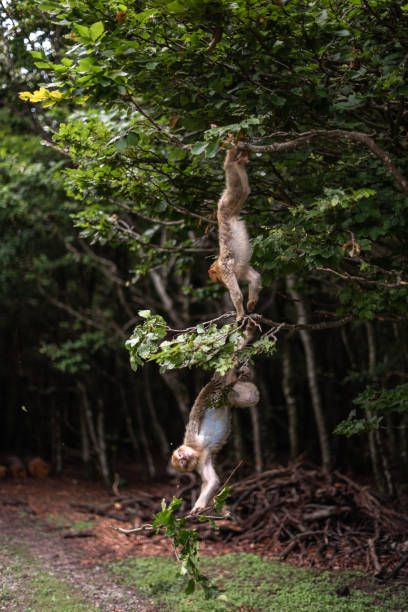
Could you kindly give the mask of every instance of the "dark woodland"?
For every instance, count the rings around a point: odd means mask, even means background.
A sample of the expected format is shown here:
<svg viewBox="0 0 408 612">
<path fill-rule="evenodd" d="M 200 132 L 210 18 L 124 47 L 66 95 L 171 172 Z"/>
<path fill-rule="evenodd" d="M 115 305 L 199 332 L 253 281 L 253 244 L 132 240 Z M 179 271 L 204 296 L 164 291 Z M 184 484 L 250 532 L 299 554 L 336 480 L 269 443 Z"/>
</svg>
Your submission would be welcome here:
<svg viewBox="0 0 408 612">
<path fill-rule="evenodd" d="M 186 513 L 198 495 L 198 477 L 177 477 L 168 460 L 182 440 L 191 405 L 216 370 L 223 375 L 236 364 L 234 333 L 248 324 L 248 315 L 238 324 L 228 290 L 208 278 L 208 269 L 218 256 L 217 203 L 224 188 L 224 157 L 232 143 L 250 155 L 247 170 L 251 192 L 241 210 L 251 242 L 251 264 L 261 274 L 262 290 L 252 318 L 257 332 L 241 358 L 251 364 L 261 399 L 256 407 L 232 409 L 232 432 L 216 460 L 222 483 L 233 471 L 231 501 L 237 518 L 211 537 L 274 546 L 285 559 L 293 550 L 305 558 L 308 543 L 335 557 L 347 555 L 351 537 L 356 556 L 383 578 L 407 562 L 403 547 L 408 489 L 408 59 L 408 4 L 386 0 L 339 2 L 189 0 L 181 2 L 90 0 L 0 1 L 0 293 L 0 401 L 0 481 L 76 473 L 80 479 L 98 480 L 118 497 L 129 483 L 158 483 L 145 509 L 134 499 L 128 507 L 147 515 L 160 509 L 160 482 L 174 484 L 174 494 L 184 499 Z M 248 286 L 242 283 L 245 305 Z"/>
</svg>

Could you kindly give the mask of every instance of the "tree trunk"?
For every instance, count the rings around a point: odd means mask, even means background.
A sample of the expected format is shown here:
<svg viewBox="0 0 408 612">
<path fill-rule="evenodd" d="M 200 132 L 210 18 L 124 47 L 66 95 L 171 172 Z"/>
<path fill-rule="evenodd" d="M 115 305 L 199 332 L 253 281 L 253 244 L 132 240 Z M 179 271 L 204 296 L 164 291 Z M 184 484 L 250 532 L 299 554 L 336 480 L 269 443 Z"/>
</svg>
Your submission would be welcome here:
<svg viewBox="0 0 408 612">
<path fill-rule="evenodd" d="M 86 423 L 86 417 L 84 403 L 80 403 L 80 426 L 81 448 L 81 452 L 82 460 L 86 467 L 89 467 L 90 455 L 89 440 Z"/>
<path fill-rule="evenodd" d="M 250 408 L 251 422 L 252 420 L 253 440 L 254 456 L 255 464 L 255 469 L 257 473 L 261 473 L 263 466 L 262 458 L 261 439 L 260 432 L 259 419 L 258 406 L 251 406 Z"/>
<path fill-rule="evenodd" d="M 156 472 L 154 464 L 153 459 L 149 446 L 145 430 L 143 415 L 141 407 L 139 401 L 136 404 L 136 412 L 139 428 L 139 435 L 142 446 L 146 457 L 146 461 L 150 478 L 151 477 L 154 477 Z"/>
<path fill-rule="evenodd" d="M 374 475 L 378 486 L 383 489 L 383 480 L 379 465 L 379 459 L 380 459 L 387 492 L 392 498 L 395 494 L 395 487 L 389 467 L 389 463 L 387 453 L 383 445 L 379 429 L 369 432 L 369 443 L 370 453 Z M 375 380 L 376 356 L 376 349 L 374 331 L 373 325 L 370 321 L 366 321 L 365 324 L 367 336 L 368 348 L 368 368 L 371 380 Z M 367 418 L 371 418 L 374 414 L 368 409 L 366 409 Z"/>
<path fill-rule="evenodd" d="M 109 472 L 104 435 L 103 408 L 101 400 L 98 400 L 97 432 L 95 428 L 92 410 L 88 398 L 85 386 L 82 382 L 78 382 L 77 384 L 81 394 L 88 432 L 97 460 L 97 465 L 101 476 L 106 486 L 109 486 Z"/>
<path fill-rule="evenodd" d="M 353 370 L 357 370 L 357 366 L 355 358 L 349 342 L 345 326 L 342 326 L 340 329 L 341 337 L 347 354 L 350 362 L 351 367 Z"/>
<path fill-rule="evenodd" d="M 104 482 L 106 486 L 110 486 L 110 477 L 108 461 L 107 457 L 105 436 L 104 427 L 104 408 L 102 399 L 98 398 L 97 430 L 98 438 L 98 454 L 101 470 L 102 477 Z"/>
<path fill-rule="evenodd" d="M 310 393 L 317 427 L 322 459 L 322 467 L 324 472 L 328 473 L 330 469 L 330 451 L 326 426 L 325 424 L 317 378 L 316 369 L 316 363 L 310 331 L 304 330 L 299 331 L 305 354 L 307 373 Z M 287 277 L 287 288 L 289 293 L 294 301 L 297 314 L 297 320 L 298 324 L 305 325 L 307 321 L 306 309 L 296 289 L 296 278 L 293 274 Z"/>
<path fill-rule="evenodd" d="M 189 411 L 191 400 L 189 392 L 186 386 L 180 381 L 178 372 L 172 371 L 165 371 L 162 375 L 164 381 L 173 394 L 176 400 L 184 422 L 184 424 L 187 423 L 189 415 Z"/>
<path fill-rule="evenodd" d="M 404 414 L 401 421 L 400 426 L 398 430 L 399 436 L 399 443 L 401 470 L 403 476 L 407 479 L 408 475 L 408 441 L 407 437 L 408 427 L 408 415 Z"/>
<path fill-rule="evenodd" d="M 133 423 L 128 404 L 127 397 L 122 384 L 119 384 L 118 386 L 121 399 L 121 405 L 125 420 L 127 434 L 128 434 L 135 456 L 137 456 L 139 449 L 139 444 L 135 432 Z"/>
<path fill-rule="evenodd" d="M 144 383 L 145 395 L 148 407 L 150 414 L 151 424 L 153 429 L 160 444 L 160 451 L 163 458 L 168 459 L 170 453 L 170 449 L 169 444 L 164 431 L 157 417 L 157 413 L 151 391 L 149 372 L 147 366 L 145 366 L 143 371 L 144 379 Z"/>
<path fill-rule="evenodd" d="M 232 435 L 234 451 L 235 459 L 237 463 L 243 460 L 245 456 L 245 447 L 243 439 L 240 415 L 236 409 L 232 409 Z"/>
<path fill-rule="evenodd" d="M 287 337 L 283 344 L 282 361 L 283 369 L 282 386 L 287 408 L 288 416 L 289 439 L 290 445 L 290 456 L 293 462 L 299 454 L 299 449 L 297 425 L 297 409 L 295 395 L 294 397 L 292 386 L 292 370 L 290 346 L 290 341 Z"/>
<path fill-rule="evenodd" d="M 52 432 L 52 463 L 54 470 L 57 475 L 61 475 L 62 471 L 62 449 L 61 430 L 60 413 L 56 407 L 54 402 L 52 402 L 51 424 Z"/>
</svg>

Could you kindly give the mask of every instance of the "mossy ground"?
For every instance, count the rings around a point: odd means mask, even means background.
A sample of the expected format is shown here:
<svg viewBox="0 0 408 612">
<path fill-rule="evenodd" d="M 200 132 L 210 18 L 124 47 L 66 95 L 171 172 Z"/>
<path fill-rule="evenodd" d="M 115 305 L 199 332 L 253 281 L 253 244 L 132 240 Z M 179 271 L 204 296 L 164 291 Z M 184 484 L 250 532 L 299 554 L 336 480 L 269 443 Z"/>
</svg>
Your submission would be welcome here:
<svg viewBox="0 0 408 612">
<path fill-rule="evenodd" d="M 183 583 L 177 577 L 177 571 L 173 560 L 166 558 L 136 558 L 124 560 L 110 564 L 110 568 L 120 580 L 140 590 L 155 600 L 164 610 L 168 609 L 177 612 L 191 612 L 192 609 L 204 612 L 214 612 L 230 610 L 250 611 L 307 612 L 375 612 L 408 611 L 408 586 L 384 586 L 375 584 L 374 579 L 358 572 L 344 572 L 336 574 L 326 572 L 307 570 L 276 562 L 265 560 L 253 554 L 238 553 L 202 559 L 202 570 L 221 589 L 217 599 L 206 601 L 201 590 L 187 596 L 180 592 Z"/>
<path fill-rule="evenodd" d="M 19 548 L 8 547 L 7 549 L 3 548 L 0 554 L 0 565 L 2 577 L 0 588 L 0 610 L 32 612 L 91 612 L 96 609 L 82 598 L 73 585 L 53 575 L 36 562 L 27 551 Z"/>
<path fill-rule="evenodd" d="M 103 564 L 104 580 L 114 588 L 121 584 L 125 587 L 131 587 L 142 593 L 156 609 L 183 612 L 194 610 L 205 612 L 219 612 L 229 610 L 238 610 L 242 612 L 262 611 L 295 612 L 406 612 L 408 608 L 408 585 L 394 584 L 386 586 L 375 583 L 374 579 L 361 572 L 345 572 L 333 573 L 302 569 L 274 561 L 265 560 L 254 554 L 236 553 L 209 558 L 202 558 L 201 569 L 219 589 L 217 597 L 211 600 L 205 600 L 201 589 L 188 596 L 183 593 L 183 582 L 178 575 L 178 569 L 174 559 L 162 557 L 130 557 L 123 560 Z M 51 568 L 44 567 L 31 555 L 29 550 L 16 547 L 6 547 L 0 552 L 0 566 L 2 577 L 0 584 L 0 610 L 34 612 L 91 612 L 97 609 L 83 594 L 79 593 L 74 582 L 66 575 L 62 578 Z"/>
</svg>

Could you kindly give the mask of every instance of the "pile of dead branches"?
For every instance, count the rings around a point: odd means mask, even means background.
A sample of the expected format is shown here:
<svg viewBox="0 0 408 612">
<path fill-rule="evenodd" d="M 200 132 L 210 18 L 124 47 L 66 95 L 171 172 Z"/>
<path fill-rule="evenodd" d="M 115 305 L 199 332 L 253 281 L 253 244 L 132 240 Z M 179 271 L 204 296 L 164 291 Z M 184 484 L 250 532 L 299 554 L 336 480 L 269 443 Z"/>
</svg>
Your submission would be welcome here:
<svg viewBox="0 0 408 612">
<path fill-rule="evenodd" d="M 316 468 L 303 465 L 295 465 L 290 467 L 281 467 L 248 477 L 234 484 L 229 508 L 240 531 L 236 529 L 226 536 L 227 540 L 265 544 L 284 559 L 290 556 L 305 564 L 325 566 L 329 568 L 358 565 L 371 569 L 379 576 L 386 576 L 392 566 L 394 574 L 399 561 L 408 562 L 408 516 L 397 512 L 383 504 L 368 487 L 361 486 L 343 474 L 336 472 L 326 475 Z"/>
<path fill-rule="evenodd" d="M 325 567 L 329 569 L 363 567 L 383 579 L 396 577 L 405 565 L 408 569 L 408 515 L 397 512 L 379 499 L 369 487 L 360 485 L 337 471 L 326 476 L 320 469 L 303 463 L 285 467 L 279 467 L 230 483 L 232 488 L 227 505 L 232 517 L 216 521 L 220 530 L 209 529 L 206 523 L 197 523 L 196 527 L 204 538 L 222 541 L 238 548 L 249 547 L 258 552 L 270 553 L 303 565 Z M 152 520 L 152 516 L 161 509 L 161 495 L 142 493 L 138 495 L 116 496 L 106 505 L 72 504 L 78 509 L 129 523 L 134 527 Z M 181 513 L 186 514 L 193 504 L 198 490 L 198 482 L 189 474 L 189 483 L 174 491 L 175 496 L 184 498 L 186 503 Z M 153 531 L 146 531 L 145 536 L 153 536 Z"/>
</svg>

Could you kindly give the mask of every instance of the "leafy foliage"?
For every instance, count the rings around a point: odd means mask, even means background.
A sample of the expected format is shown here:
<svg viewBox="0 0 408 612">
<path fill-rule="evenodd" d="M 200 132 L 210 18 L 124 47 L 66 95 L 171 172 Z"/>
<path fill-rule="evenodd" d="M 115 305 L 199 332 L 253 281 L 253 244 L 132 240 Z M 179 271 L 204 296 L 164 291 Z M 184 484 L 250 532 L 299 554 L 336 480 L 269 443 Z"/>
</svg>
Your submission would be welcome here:
<svg viewBox="0 0 408 612">
<path fill-rule="evenodd" d="M 156 514 L 152 527 L 159 533 L 160 529 L 164 527 L 166 535 L 172 540 L 176 556 L 180 563 L 180 574 L 184 579 L 184 593 L 188 595 L 193 593 L 197 585 L 201 586 L 204 592 L 206 599 L 213 598 L 217 595 L 218 589 L 211 584 L 206 576 L 200 572 L 198 565 L 198 554 L 199 546 L 197 529 L 185 529 L 187 517 L 177 518 L 175 514 L 182 504 L 184 500 L 173 497 L 173 499 L 168 506 L 164 499 L 162 502 L 162 510 Z M 221 512 L 222 508 L 231 488 L 225 486 L 222 491 L 214 498 L 214 505 L 217 512 Z M 217 528 L 212 517 L 202 516 L 200 518 L 201 522 L 209 521 L 214 528 Z"/>
<path fill-rule="evenodd" d="M 242 330 L 243 324 L 226 324 L 219 327 L 214 323 L 200 324 L 184 333 L 178 333 L 172 340 L 164 340 L 169 330 L 165 321 L 161 315 L 152 315 L 150 311 L 139 311 L 138 315 L 146 319 L 144 323 L 136 327 L 131 336 L 126 342 L 126 347 L 130 353 L 131 366 L 135 370 L 146 361 L 156 361 L 160 366 L 162 371 L 186 367 L 199 366 L 205 370 L 215 370 L 222 375 L 239 363 L 252 362 L 253 357 L 262 353 L 271 355 L 275 348 L 275 339 L 270 338 L 267 334 L 252 344 L 240 349 L 239 344 L 244 335 Z"/>
<path fill-rule="evenodd" d="M 354 403 L 370 415 L 363 418 L 357 418 L 357 414 L 356 410 L 352 410 L 349 415 L 347 420 L 340 422 L 333 433 L 342 434 L 348 437 L 353 435 L 370 431 L 378 428 L 383 420 L 384 416 L 394 413 L 398 413 L 408 414 L 408 383 L 394 387 L 393 389 L 380 389 L 376 386 L 369 386 L 354 399 Z"/>
</svg>

